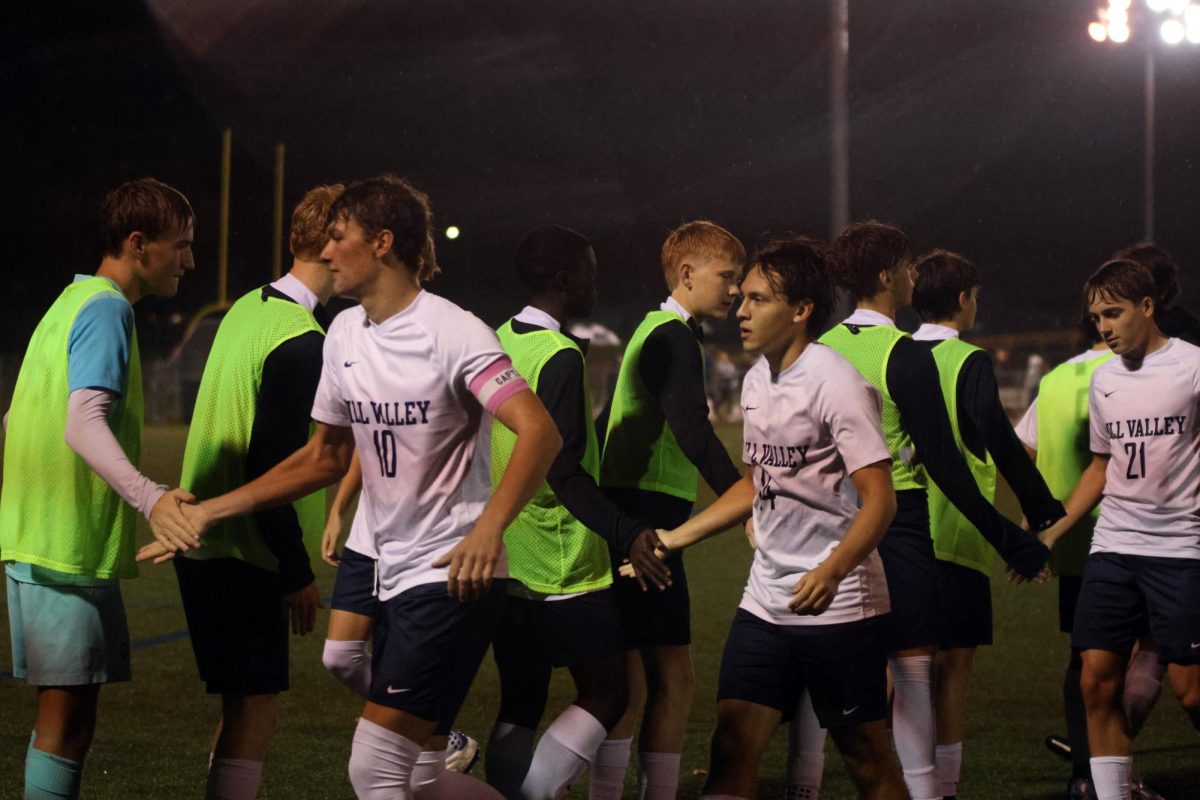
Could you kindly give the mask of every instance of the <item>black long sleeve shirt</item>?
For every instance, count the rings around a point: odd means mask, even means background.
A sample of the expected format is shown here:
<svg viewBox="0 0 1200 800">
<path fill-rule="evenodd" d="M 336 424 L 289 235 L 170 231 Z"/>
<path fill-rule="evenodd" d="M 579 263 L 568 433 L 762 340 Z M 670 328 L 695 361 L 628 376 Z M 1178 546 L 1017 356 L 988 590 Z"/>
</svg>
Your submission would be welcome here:
<svg viewBox="0 0 1200 800">
<path fill-rule="evenodd" d="M 586 449 L 588 426 L 592 425 L 589 408 L 585 401 L 586 370 L 584 360 L 580 353 L 570 350 L 562 350 L 550 358 L 543 366 L 539 375 L 536 393 L 554 421 L 563 441 L 562 448 L 549 469 L 547 482 L 565 508 L 579 521 L 606 540 L 611 548 L 626 555 L 635 538 L 648 526 L 624 512 L 601 492 L 592 476 L 587 473 L 582 464 Z M 514 319 L 512 323 L 513 331 L 520 334 L 544 329 L 538 326 Z M 564 331 L 586 353 L 588 342 L 571 336 Z"/>
<path fill-rule="evenodd" d="M 647 389 L 657 400 L 666 420 L 682 451 L 715 493 L 722 494 L 741 478 L 741 474 L 716 434 L 708 417 L 708 407 L 704 381 L 704 363 L 697 349 L 703 335 L 694 320 L 685 325 L 663 324 L 649 334 L 643 344 L 638 364 L 639 376 Z M 635 489 L 605 488 L 605 494 L 617 499 L 622 507 L 654 523 L 656 527 L 675 527 L 690 517 L 692 503 L 661 493 Z M 597 422 L 598 431 L 604 436 L 611 407 L 611 400 Z"/>
<path fill-rule="evenodd" d="M 276 347 L 264 361 L 254 423 L 246 457 L 246 478 L 251 480 L 265 473 L 305 444 L 309 438 L 312 407 L 321 373 L 324 336 L 314 331 L 301 334 Z M 297 514 L 290 503 L 272 509 L 256 512 L 254 516 L 267 546 L 278 560 L 281 591 L 286 594 L 299 590 L 313 581 L 314 577 Z M 295 302 L 292 298 L 267 285 L 263 290 L 263 302 L 268 296 Z M 315 316 L 325 326 L 322 313 Z"/>
<path fill-rule="evenodd" d="M 1053 497 L 1040 473 L 1029 458 L 1002 406 L 991 358 L 986 352 L 978 351 L 967 357 L 959 374 L 956 388 L 959 429 L 967 449 L 981 460 L 990 452 L 998 470 L 1013 490 L 1032 529 L 1039 530 L 1066 514 L 1062 503 Z M 938 342 L 930 341 L 925 343 L 932 349 Z"/>
<path fill-rule="evenodd" d="M 980 493 L 956 444 L 944 402 L 941 397 L 939 376 L 929 348 L 905 336 L 897 342 L 890 355 L 886 375 L 888 390 L 899 411 L 902 425 L 912 438 L 917 455 L 933 480 L 947 497 L 996 549 L 1003 559 L 1023 575 L 1031 577 L 1039 571 L 1049 556 L 1049 551 L 1038 540 L 1003 517 Z M 923 498 L 908 497 L 909 492 L 897 492 L 898 503 L 920 502 Z"/>
</svg>

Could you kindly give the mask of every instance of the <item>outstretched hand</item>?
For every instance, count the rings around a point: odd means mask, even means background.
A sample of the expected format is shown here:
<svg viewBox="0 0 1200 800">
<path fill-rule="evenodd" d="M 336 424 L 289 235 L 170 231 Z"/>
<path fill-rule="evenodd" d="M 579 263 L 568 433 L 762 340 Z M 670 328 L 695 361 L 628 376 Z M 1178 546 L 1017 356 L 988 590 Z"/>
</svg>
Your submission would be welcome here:
<svg viewBox="0 0 1200 800">
<path fill-rule="evenodd" d="M 636 537 L 630 548 L 627 563 L 633 576 L 639 583 L 643 591 L 647 591 L 650 584 L 661 591 L 672 584 L 670 568 L 662 561 L 668 552 L 666 545 L 662 542 L 659 533 L 654 530 L 647 528 Z"/>
<path fill-rule="evenodd" d="M 195 503 L 195 496 L 188 492 L 177 488 L 163 493 L 152 509 L 148 519 L 151 531 L 157 541 L 172 552 L 198 547 L 205 527 L 198 527 L 196 523 L 183 509 Z"/>
</svg>

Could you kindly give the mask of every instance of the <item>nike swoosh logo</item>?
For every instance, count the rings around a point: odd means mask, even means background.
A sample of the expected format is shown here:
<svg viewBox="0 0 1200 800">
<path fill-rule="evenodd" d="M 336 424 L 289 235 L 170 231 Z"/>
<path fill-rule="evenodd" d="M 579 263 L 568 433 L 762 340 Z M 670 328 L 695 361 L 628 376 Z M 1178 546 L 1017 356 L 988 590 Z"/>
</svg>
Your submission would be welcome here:
<svg viewBox="0 0 1200 800">
<path fill-rule="evenodd" d="M 1198 643 L 1191 643 L 1191 646 L 1190 644 L 1191 649 L 1200 649 L 1200 642 L 1196 642 Z"/>
<path fill-rule="evenodd" d="M 387 694 L 395 694 L 407 692 L 412 690 L 408 688 L 402 689 L 394 689 L 389 685 L 386 689 Z"/>
<path fill-rule="evenodd" d="M 760 407 L 756 406 L 743 406 L 742 409 L 744 412 L 748 412 L 754 410 L 756 410 Z"/>
<path fill-rule="evenodd" d="M 862 705 L 857 705 L 850 709 L 846 709 L 842 710 L 842 716 L 848 716 L 852 714 L 858 710 Z"/>
<path fill-rule="evenodd" d="M 1111 390 L 1113 391 L 1105 392 L 1102 391 L 1102 393 L 1106 398 L 1110 396 L 1111 394 L 1115 393 L 1116 390 Z"/>
<path fill-rule="evenodd" d="M 356 361 L 348 361 L 344 362 L 344 367 L 347 368 L 351 367 L 354 364 L 359 363 Z"/>
</svg>

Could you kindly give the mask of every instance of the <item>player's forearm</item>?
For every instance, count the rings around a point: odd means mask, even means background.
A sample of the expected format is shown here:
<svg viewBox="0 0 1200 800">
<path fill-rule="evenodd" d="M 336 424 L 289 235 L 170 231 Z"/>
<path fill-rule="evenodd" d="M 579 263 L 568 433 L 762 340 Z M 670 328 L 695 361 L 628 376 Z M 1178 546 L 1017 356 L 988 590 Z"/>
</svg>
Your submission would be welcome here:
<svg viewBox="0 0 1200 800">
<path fill-rule="evenodd" d="M 330 511 L 340 517 L 344 516 L 349 506 L 357 496 L 361 489 L 362 483 L 362 471 L 360 457 L 355 449 L 348 469 L 343 477 L 333 500 Z"/>
<path fill-rule="evenodd" d="M 319 428 L 317 434 L 303 447 L 259 477 L 235 490 L 203 502 L 204 508 L 214 522 L 263 510 L 294 501 L 334 483 L 344 475 L 349 467 L 353 451 L 353 441 L 348 431 L 338 436 L 324 436 Z"/>
<path fill-rule="evenodd" d="M 896 496 L 890 480 L 890 465 L 865 467 L 852 475 L 862 503 L 842 540 L 825 561 L 838 581 L 842 580 L 878 547 L 895 516 L 897 508 Z M 865 470 L 871 470 L 873 474 L 865 475 Z"/>
<path fill-rule="evenodd" d="M 108 425 L 107 418 L 114 399 L 108 391 L 95 389 L 81 389 L 70 393 L 64 438 L 68 446 L 122 498 L 148 519 L 153 508 L 167 488 L 142 474 L 131 462 Z"/>
<path fill-rule="evenodd" d="M 751 515 L 756 492 L 752 478 L 748 474 L 736 482 L 723 494 L 704 510 L 662 537 L 665 543 L 671 550 L 679 550 L 693 545 L 719 533 L 737 524 L 744 523 Z"/>
<path fill-rule="evenodd" d="M 1090 513 L 1101 500 L 1106 483 L 1107 457 L 1095 456 L 1091 462 L 1081 475 L 1079 480 L 1065 504 L 1066 516 L 1056 524 L 1055 529 L 1066 530 L 1073 526 Z"/>
</svg>

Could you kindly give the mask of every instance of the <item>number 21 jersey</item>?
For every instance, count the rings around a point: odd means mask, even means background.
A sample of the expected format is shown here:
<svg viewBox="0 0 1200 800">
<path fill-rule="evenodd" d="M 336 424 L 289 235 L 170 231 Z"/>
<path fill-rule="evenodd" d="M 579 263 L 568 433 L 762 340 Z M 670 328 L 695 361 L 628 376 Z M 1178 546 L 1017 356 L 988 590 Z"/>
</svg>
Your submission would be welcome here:
<svg viewBox="0 0 1200 800">
<path fill-rule="evenodd" d="M 1099 367 L 1093 375 L 1089 398 L 1091 451 L 1110 457 L 1099 519 L 1096 525 L 1091 552 L 1111 552 L 1147 556 L 1200 559 L 1200 430 L 1196 425 L 1200 388 L 1200 349 L 1179 339 L 1169 339 L 1168 343 L 1138 363 L 1116 358 Z"/>
</svg>

